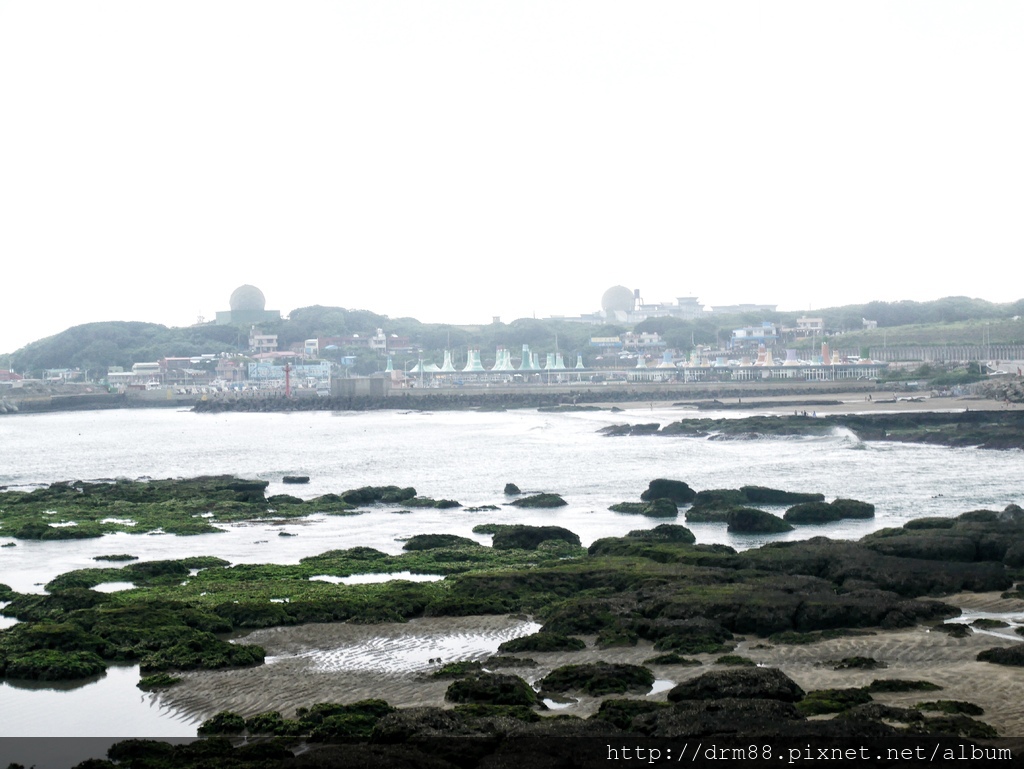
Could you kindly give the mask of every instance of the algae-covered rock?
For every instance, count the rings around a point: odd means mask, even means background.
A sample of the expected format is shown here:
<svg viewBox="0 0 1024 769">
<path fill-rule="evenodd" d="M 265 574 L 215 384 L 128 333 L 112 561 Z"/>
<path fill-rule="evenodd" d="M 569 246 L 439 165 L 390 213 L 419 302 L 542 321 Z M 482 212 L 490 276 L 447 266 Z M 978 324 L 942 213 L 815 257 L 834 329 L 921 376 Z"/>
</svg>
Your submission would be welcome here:
<svg viewBox="0 0 1024 769">
<path fill-rule="evenodd" d="M 931 691 L 942 690 L 941 686 L 925 680 L 891 679 L 875 679 L 866 687 L 869 692 L 876 693 L 888 693 L 918 691 Z"/>
<path fill-rule="evenodd" d="M 949 714 L 960 714 L 972 716 L 984 715 L 985 710 L 981 707 L 971 702 L 954 700 L 939 700 L 917 703 L 914 707 L 916 710 L 938 712 Z"/>
<path fill-rule="evenodd" d="M 438 500 L 427 497 L 415 497 L 401 501 L 403 504 L 409 507 L 422 508 L 427 508 L 448 509 L 462 506 L 457 500 L 443 499 Z"/>
<path fill-rule="evenodd" d="M 90 651 L 61 651 L 50 649 L 43 649 L 20 654 L 12 654 L 7 660 L 5 674 L 7 678 L 48 681 L 71 680 L 98 675 L 106 670 L 106 665 L 100 655 Z"/>
<path fill-rule="evenodd" d="M 636 503 L 624 502 L 615 504 L 609 507 L 610 510 L 615 512 L 646 515 L 650 517 L 676 517 L 678 513 L 678 509 L 676 505 L 672 500 L 664 498 L 659 498 L 649 502 Z"/>
<path fill-rule="evenodd" d="M 533 634 L 505 641 L 498 646 L 500 652 L 507 653 L 534 652 L 577 651 L 586 649 L 586 643 L 578 638 L 563 635 L 558 633 L 546 632 L 539 632 Z"/>
<path fill-rule="evenodd" d="M 635 717 L 671 707 L 666 703 L 639 699 L 605 699 L 594 718 L 607 722 L 623 730 L 628 730 Z"/>
<path fill-rule="evenodd" d="M 623 694 L 630 690 L 645 693 L 649 691 L 655 680 L 653 673 L 645 667 L 626 664 L 616 664 L 604 662 L 595 662 L 558 667 L 539 682 L 541 693 L 556 694 L 577 691 L 593 696 L 601 696 L 607 694 Z"/>
<path fill-rule="evenodd" d="M 458 703 L 483 704 L 529 707 L 540 704 L 540 699 L 527 682 L 521 678 L 512 675 L 483 673 L 475 676 L 458 680 L 449 685 L 444 697 L 448 702 Z"/>
<path fill-rule="evenodd" d="M 568 505 L 564 499 L 557 494 L 551 493 L 540 493 L 514 500 L 511 504 L 518 507 L 533 508 L 554 508 Z"/>
<path fill-rule="evenodd" d="M 280 711 L 265 711 L 249 718 L 245 720 L 245 729 L 251 734 L 277 734 L 285 722 Z"/>
<path fill-rule="evenodd" d="M 575 545 L 580 545 L 580 538 L 574 533 L 562 527 L 555 526 L 499 525 L 494 530 L 492 542 L 492 547 L 498 550 L 517 549 L 535 550 L 543 542 L 551 540 L 563 541 Z"/>
<path fill-rule="evenodd" d="M 415 551 L 457 547 L 482 547 L 479 543 L 472 539 L 450 534 L 421 534 L 410 537 L 403 545 L 403 550 L 410 551 Z"/>
<path fill-rule="evenodd" d="M 693 500 L 691 510 L 727 509 L 729 508 L 746 506 L 749 502 L 745 494 L 737 489 L 711 489 L 698 492 Z"/>
<path fill-rule="evenodd" d="M 183 679 L 164 673 L 160 673 L 144 677 L 137 683 L 137 687 L 145 691 L 153 691 L 165 689 L 178 683 Z"/>
<path fill-rule="evenodd" d="M 682 481 L 667 479 L 657 479 L 650 481 L 648 488 L 641 495 L 641 501 L 652 501 L 658 499 L 669 499 L 677 505 L 686 504 L 693 502 L 697 494 L 689 485 Z"/>
<path fill-rule="evenodd" d="M 518 495 L 522 493 L 520 489 L 516 484 L 510 482 L 505 484 L 503 491 L 505 495 L 512 496 Z"/>
<path fill-rule="evenodd" d="M 245 719 L 236 713 L 229 711 L 221 711 L 216 714 L 202 723 L 197 730 L 199 735 L 228 734 L 239 734 L 245 730 L 246 726 Z"/>
<path fill-rule="evenodd" d="M 784 702 L 797 702 L 805 696 L 804 691 L 791 679 L 780 670 L 773 668 L 758 668 L 754 667 L 708 672 L 674 687 L 668 694 L 669 701 L 676 702 L 687 700 L 707 700 L 729 698 L 778 700 Z"/>
<path fill-rule="evenodd" d="M 288 494 L 278 494 L 267 497 L 267 503 L 274 507 L 279 507 L 283 505 L 300 505 L 304 502 L 301 498 Z"/>
<path fill-rule="evenodd" d="M 481 662 L 477 661 L 462 660 L 446 664 L 431 673 L 431 678 L 444 678 L 448 679 L 461 678 L 470 675 L 474 675 L 483 672 L 483 666 Z"/>
<path fill-rule="evenodd" d="M 340 496 L 346 503 L 357 506 L 375 503 L 401 503 L 416 497 L 416 491 L 413 487 L 402 488 L 395 486 L 381 486 L 379 487 L 362 487 L 344 492 Z"/>
<path fill-rule="evenodd" d="M 441 735 L 445 738 L 468 733 L 462 717 L 457 712 L 436 707 L 410 707 L 396 710 L 383 717 L 373 730 L 371 738 L 373 743 L 384 745 L 397 745 L 409 743 L 413 738 L 427 734 L 432 735 Z M 365 766 L 376 766 L 372 762 Z"/>
<path fill-rule="evenodd" d="M 869 692 L 863 688 L 840 688 L 834 689 L 815 690 L 807 694 L 805 698 L 796 705 L 798 711 L 808 716 L 843 712 L 853 707 L 871 702 L 872 698 Z"/>
<path fill-rule="evenodd" d="M 673 740 L 687 739 L 709 735 L 728 735 L 734 740 L 737 736 L 745 744 L 752 743 L 751 736 L 761 745 L 763 740 L 773 740 L 788 724 L 801 723 L 803 719 L 791 702 L 761 698 L 682 699 L 668 708 L 653 709 L 650 713 L 636 715 L 630 724 L 630 730 L 649 736 Z M 766 760 L 729 762 L 733 764 L 771 766 Z M 792 744 L 803 744 L 798 737 Z"/>
<path fill-rule="evenodd" d="M 809 493 L 793 492 L 758 486 L 743 486 L 739 489 L 749 504 L 782 505 L 787 504 L 791 505 L 800 503 L 824 501 L 824 495 L 819 493 Z"/>
<path fill-rule="evenodd" d="M 310 477 L 305 475 L 284 475 L 281 481 L 285 484 L 306 484 L 310 482 Z"/>
<path fill-rule="evenodd" d="M 728 519 L 729 513 L 735 507 L 731 506 L 716 507 L 718 506 L 710 506 L 706 507 L 692 507 L 685 512 L 685 520 L 689 523 L 727 523 Z"/>
<path fill-rule="evenodd" d="M 595 644 L 599 648 L 610 648 L 619 647 L 636 646 L 639 640 L 639 635 L 630 628 L 618 626 L 604 627 L 598 633 Z"/>
<path fill-rule="evenodd" d="M 664 619 L 636 622 L 637 631 L 643 637 L 654 641 L 654 648 L 659 651 L 683 653 L 684 654 L 719 653 L 731 651 L 734 645 L 730 642 L 734 635 L 719 623 L 705 617 L 697 616 L 682 620 Z M 664 609 L 663 614 L 670 613 Z"/>
<path fill-rule="evenodd" d="M 924 720 L 923 714 L 915 709 L 890 706 L 875 702 L 870 702 L 853 706 L 838 713 L 837 718 L 856 720 L 865 720 L 887 722 L 900 722 L 906 724 L 917 723 Z"/>
<path fill-rule="evenodd" d="M 756 663 L 749 658 L 741 655 L 731 654 L 719 656 L 715 661 L 715 664 L 720 665 L 734 667 L 756 667 Z"/>
<path fill-rule="evenodd" d="M 815 524 L 826 523 L 846 519 L 864 519 L 874 517 L 875 510 L 874 505 L 856 500 L 839 498 L 830 503 L 820 502 L 807 502 L 795 505 L 787 510 L 783 517 L 786 521 L 799 524 Z"/>
<path fill-rule="evenodd" d="M 660 524 L 650 529 L 631 530 L 626 536 L 628 538 L 649 541 L 693 544 L 696 540 L 695 535 L 686 527 L 676 524 Z"/>
<path fill-rule="evenodd" d="M 644 660 L 644 665 L 680 665 L 690 667 L 702 666 L 701 661 L 693 658 L 684 657 L 674 652 L 662 654 Z"/>
<path fill-rule="evenodd" d="M 728 525 L 728 531 L 735 533 L 777 533 L 791 531 L 794 527 L 780 518 L 764 511 L 754 508 L 741 507 L 730 509 L 727 519 Z"/>
<path fill-rule="evenodd" d="M 1024 644 L 1017 643 L 1013 646 L 992 648 L 981 652 L 977 655 L 977 660 L 998 664 L 1012 666 L 1024 666 Z"/>
</svg>

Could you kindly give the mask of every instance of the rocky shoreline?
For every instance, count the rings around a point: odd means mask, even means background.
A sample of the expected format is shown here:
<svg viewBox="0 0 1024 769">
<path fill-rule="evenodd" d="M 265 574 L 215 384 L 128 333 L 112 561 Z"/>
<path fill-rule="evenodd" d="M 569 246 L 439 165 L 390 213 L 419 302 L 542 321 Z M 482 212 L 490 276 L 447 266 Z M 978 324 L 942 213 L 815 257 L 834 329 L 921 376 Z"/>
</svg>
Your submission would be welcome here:
<svg viewBox="0 0 1024 769">
<path fill-rule="evenodd" d="M 848 429 L 862 441 L 887 441 L 991 449 L 1024 449 L 1024 410 L 968 409 L 955 412 L 909 411 L 892 413 L 860 414 L 809 414 L 806 408 L 791 415 L 756 416 L 721 419 L 688 418 L 665 424 L 658 423 L 624 424 L 601 428 L 608 436 L 651 435 L 707 438 L 719 440 L 822 435 L 838 429 Z"/>
<path fill-rule="evenodd" d="M 578 536 L 558 526 L 480 526 L 495 534 L 492 546 L 427 533 L 410 539 L 402 556 L 365 548 L 329 551 L 292 565 L 238 564 L 203 557 L 127 564 L 136 589 L 104 594 L 92 588 L 124 572 L 101 568 L 70 571 L 47 584 L 48 595 L 23 595 L 1 586 L 2 613 L 21 622 L 0 634 L 0 673 L 8 677 L 58 681 L 94 674 L 112 662 L 140 661 L 145 678 L 139 685 L 162 693 L 164 701 L 208 718 L 200 732 L 209 738 L 185 749 L 128 741 L 110 755 L 153 756 L 148 766 L 208 766 L 212 755 L 239 767 L 317 766 L 502 767 L 529 761 L 540 766 L 607 766 L 610 745 L 679 750 L 692 742 L 789 750 L 796 746 L 883 745 L 900 751 L 922 743 L 981 746 L 1024 735 L 1024 708 L 1015 695 L 1024 685 L 1024 643 L 1012 624 L 991 619 L 950 625 L 966 608 L 982 606 L 993 612 L 1024 612 L 1024 511 L 1014 504 L 1001 511 L 972 511 L 953 518 L 921 519 L 850 542 L 816 537 L 738 552 L 728 546 L 696 544 L 687 528 L 673 522 L 580 546 Z M 178 516 L 214 509 L 234 520 L 268 515 L 264 484 L 227 477 L 160 483 L 68 484 L 5 495 L 4 508 L 48 509 L 89 499 L 92 518 L 135 503 L 140 514 L 166 495 Z M 694 492 L 684 482 L 656 478 L 641 498 L 660 516 L 665 503 L 727 514 L 777 504 L 817 514 L 869 514 L 869 504 L 751 486 Z M 533 620 L 540 630 L 498 647 L 498 653 L 455 653 L 455 658 L 386 662 L 388 639 L 529 632 Z M 416 498 L 414 490 L 375 486 L 323 498 L 341 509 Z M 399 572 L 448 575 L 441 581 L 344 585 L 312 580 L 311 576 Z M 360 638 L 385 655 L 354 665 L 351 660 Z"/>
</svg>

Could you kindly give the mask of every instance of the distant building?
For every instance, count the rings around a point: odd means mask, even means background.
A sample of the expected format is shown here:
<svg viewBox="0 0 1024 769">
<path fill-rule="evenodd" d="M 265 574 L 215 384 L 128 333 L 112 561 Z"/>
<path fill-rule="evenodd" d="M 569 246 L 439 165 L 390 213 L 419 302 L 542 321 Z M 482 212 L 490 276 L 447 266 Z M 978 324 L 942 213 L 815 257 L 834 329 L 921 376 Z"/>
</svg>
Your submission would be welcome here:
<svg viewBox="0 0 1024 769">
<path fill-rule="evenodd" d="M 749 326 L 733 330 L 730 345 L 732 349 L 754 346 L 764 346 L 769 348 L 778 342 L 779 337 L 777 328 L 774 323 L 764 322 L 757 326 Z"/>
<path fill-rule="evenodd" d="M 657 332 L 646 332 L 638 333 L 628 332 L 622 336 L 622 345 L 624 349 L 639 350 L 648 350 L 665 347 L 666 343 Z"/>
<path fill-rule="evenodd" d="M 250 330 L 249 341 L 249 349 L 251 353 L 261 354 L 278 351 L 278 335 L 274 334 L 262 334 L 255 326 Z"/>
<path fill-rule="evenodd" d="M 817 318 L 803 317 L 797 319 L 797 332 L 801 334 L 822 334 L 824 331 L 824 322 L 823 318 Z"/>
<path fill-rule="evenodd" d="M 325 387 L 330 389 L 331 381 L 331 367 L 328 361 L 319 361 L 314 363 L 298 364 L 290 364 L 287 374 L 293 387 L 303 386 L 319 389 Z M 284 387 L 286 379 L 286 373 L 285 366 L 265 360 L 250 362 L 248 366 L 248 380 L 261 386 Z"/>
<path fill-rule="evenodd" d="M 776 312 L 777 305 L 757 304 L 737 304 L 735 305 L 712 306 L 712 312 L 716 314 L 740 314 L 760 312 Z"/>
<path fill-rule="evenodd" d="M 248 325 L 266 322 L 280 321 L 281 317 L 280 310 L 265 310 L 266 300 L 261 290 L 254 286 L 246 284 L 236 288 L 229 300 L 230 311 L 216 313 L 216 325 Z"/>
</svg>

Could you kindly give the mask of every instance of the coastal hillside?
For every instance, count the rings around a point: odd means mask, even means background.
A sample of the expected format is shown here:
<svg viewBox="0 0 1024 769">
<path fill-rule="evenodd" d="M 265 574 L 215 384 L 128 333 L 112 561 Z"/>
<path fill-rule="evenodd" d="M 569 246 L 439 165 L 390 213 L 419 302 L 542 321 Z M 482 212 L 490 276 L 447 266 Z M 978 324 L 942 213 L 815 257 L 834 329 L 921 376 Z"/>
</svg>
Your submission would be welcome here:
<svg viewBox="0 0 1024 769">
<path fill-rule="evenodd" d="M 629 331 L 659 333 L 669 349 L 688 350 L 695 345 L 719 345 L 738 327 L 770 322 L 786 327 L 795 326 L 802 312 L 753 312 L 736 315 L 713 314 L 692 321 L 668 317 L 650 318 L 632 327 L 621 324 L 597 325 L 557 319 L 522 318 L 508 323 L 497 322 L 473 326 L 421 322 L 411 317 L 393 318 L 368 311 L 335 307 L 315 306 L 294 309 L 287 318 L 260 324 L 261 333 L 277 335 L 281 350 L 315 337 L 346 338 L 366 337 L 382 330 L 389 338 L 398 339 L 415 355 L 436 355 L 439 351 L 472 347 L 487 351 L 501 345 L 514 350 L 526 343 L 536 352 L 587 350 L 591 338 L 617 336 Z M 1024 299 L 1002 305 L 968 297 L 948 297 L 931 302 L 877 302 L 816 310 L 809 314 L 822 318 L 826 334 L 793 343 L 811 350 L 825 340 L 854 350 L 874 346 L 991 344 L 1024 344 Z M 208 354 L 245 352 L 248 348 L 249 327 L 209 323 L 177 328 L 146 322 L 108 321 L 82 324 L 0 356 L 0 368 L 36 376 L 49 369 L 79 369 L 101 374 L 114 365 L 123 367 L 168 356 L 190 357 Z M 377 369 L 378 357 L 363 349 L 346 349 L 343 343 L 336 352 L 356 355 L 355 373 L 369 373 Z M 877 323 L 876 329 L 864 330 L 864 320 Z"/>
</svg>

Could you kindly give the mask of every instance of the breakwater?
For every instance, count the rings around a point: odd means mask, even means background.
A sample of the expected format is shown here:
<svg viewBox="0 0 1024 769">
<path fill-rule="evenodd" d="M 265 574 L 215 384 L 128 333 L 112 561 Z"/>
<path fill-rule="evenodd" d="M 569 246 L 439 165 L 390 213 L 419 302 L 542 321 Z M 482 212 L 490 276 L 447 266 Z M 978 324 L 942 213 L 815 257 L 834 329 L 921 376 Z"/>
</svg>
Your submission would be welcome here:
<svg viewBox="0 0 1024 769">
<path fill-rule="evenodd" d="M 195 402 L 194 411 L 204 413 L 235 412 L 408 410 L 489 410 L 566 407 L 603 403 L 690 402 L 724 399 L 801 396 L 818 397 L 853 392 L 875 392 L 874 383 L 841 382 L 768 385 L 735 384 L 691 385 L 668 387 L 663 385 L 643 386 L 562 386 L 516 387 L 469 390 L 459 388 L 394 390 L 385 396 L 347 396 L 286 398 L 282 395 L 236 397 L 228 395 Z"/>
</svg>

